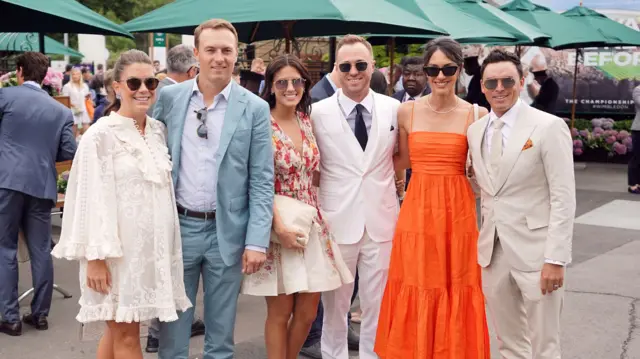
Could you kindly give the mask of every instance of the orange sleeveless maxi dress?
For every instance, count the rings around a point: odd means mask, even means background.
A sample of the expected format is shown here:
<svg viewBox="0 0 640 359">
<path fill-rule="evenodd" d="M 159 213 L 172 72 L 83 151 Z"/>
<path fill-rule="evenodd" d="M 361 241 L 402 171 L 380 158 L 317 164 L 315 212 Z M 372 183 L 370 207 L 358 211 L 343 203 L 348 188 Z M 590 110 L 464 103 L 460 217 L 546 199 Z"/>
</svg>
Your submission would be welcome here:
<svg viewBox="0 0 640 359">
<path fill-rule="evenodd" d="M 481 285 L 481 270 L 477 262 L 477 240 L 478 236 L 475 197 L 465 173 L 468 146 L 466 136 L 462 134 L 441 132 L 414 131 L 409 134 L 409 145 L 412 174 L 406 196 L 401 208 L 394 237 L 388 279 L 381 306 L 375 348 L 375 352 L 383 359 L 490 359 L 489 337 L 485 313 L 485 303 Z"/>
</svg>

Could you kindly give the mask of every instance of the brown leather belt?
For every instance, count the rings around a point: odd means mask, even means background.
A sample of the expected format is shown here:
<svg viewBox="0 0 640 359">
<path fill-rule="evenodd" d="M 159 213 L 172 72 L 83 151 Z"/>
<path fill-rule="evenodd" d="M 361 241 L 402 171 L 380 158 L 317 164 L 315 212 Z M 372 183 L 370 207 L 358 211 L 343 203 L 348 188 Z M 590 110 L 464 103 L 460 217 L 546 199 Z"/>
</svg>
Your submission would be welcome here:
<svg viewBox="0 0 640 359">
<path fill-rule="evenodd" d="M 215 219 L 216 215 L 216 211 L 206 212 L 200 212 L 186 209 L 178 204 L 177 209 L 178 213 L 183 215 L 189 217 L 207 220 L 211 220 Z"/>
</svg>

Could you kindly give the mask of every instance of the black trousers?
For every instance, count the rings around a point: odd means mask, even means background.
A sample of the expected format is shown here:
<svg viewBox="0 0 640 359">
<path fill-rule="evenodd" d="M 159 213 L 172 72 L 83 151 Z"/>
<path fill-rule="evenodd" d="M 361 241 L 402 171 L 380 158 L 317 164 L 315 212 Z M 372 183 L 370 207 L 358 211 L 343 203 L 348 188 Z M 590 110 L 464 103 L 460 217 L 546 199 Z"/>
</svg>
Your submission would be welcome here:
<svg viewBox="0 0 640 359">
<path fill-rule="evenodd" d="M 640 184 L 640 131 L 631 131 L 632 141 L 632 155 L 628 165 L 628 185 L 632 186 Z"/>
<path fill-rule="evenodd" d="M 33 284 L 35 291 L 31 305 L 31 313 L 37 316 L 48 316 L 52 298 L 53 284 L 53 262 L 50 254 L 51 250 L 51 215 L 52 201 L 33 197 L 20 192 L 0 188 L 0 308 L 3 320 L 11 323 L 20 321 L 18 297 L 18 271 L 17 254 L 19 230 L 23 229 L 30 257 Z"/>
</svg>

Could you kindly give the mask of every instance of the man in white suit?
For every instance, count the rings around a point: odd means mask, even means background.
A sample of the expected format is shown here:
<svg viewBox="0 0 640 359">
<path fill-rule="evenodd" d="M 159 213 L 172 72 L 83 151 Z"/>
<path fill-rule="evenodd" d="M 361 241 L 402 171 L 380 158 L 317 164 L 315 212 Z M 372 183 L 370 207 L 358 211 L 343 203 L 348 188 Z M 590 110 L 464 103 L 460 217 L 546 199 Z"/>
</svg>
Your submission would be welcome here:
<svg viewBox="0 0 640 359">
<path fill-rule="evenodd" d="M 358 269 L 360 302 L 362 311 L 359 353 L 361 359 L 372 359 L 377 358 L 373 350 L 380 305 L 387 279 L 392 241 L 399 208 L 394 177 L 393 154 L 397 138 L 397 110 L 400 103 L 394 99 L 371 91 L 369 86 L 374 67 L 373 55 L 371 45 L 361 37 L 348 34 L 337 44 L 336 65 L 340 73 L 342 87 L 332 96 L 313 105 L 311 116 L 317 141 L 321 155 L 319 188 L 319 203 L 344 259 L 354 275 Z M 347 338 L 347 319 L 354 282 L 323 294 L 324 316 L 321 348 L 324 359 L 348 359 Z"/>
<path fill-rule="evenodd" d="M 501 356 L 506 359 L 561 359 L 559 338 L 561 309 L 563 304 L 565 266 L 570 263 L 575 207 L 575 185 L 571 135 L 568 128 L 562 119 L 538 110 L 522 102 L 518 97 L 524 82 L 522 67 L 518 56 L 502 50 L 493 50 L 484 61 L 482 67 L 482 89 L 493 110 L 468 128 L 468 137 L 474 174 L 481 191 L 482 203 L 482 224 L 478 246 L 478 260 L 483 269 L 483 289 L 498 337 Z"/>
</svg>

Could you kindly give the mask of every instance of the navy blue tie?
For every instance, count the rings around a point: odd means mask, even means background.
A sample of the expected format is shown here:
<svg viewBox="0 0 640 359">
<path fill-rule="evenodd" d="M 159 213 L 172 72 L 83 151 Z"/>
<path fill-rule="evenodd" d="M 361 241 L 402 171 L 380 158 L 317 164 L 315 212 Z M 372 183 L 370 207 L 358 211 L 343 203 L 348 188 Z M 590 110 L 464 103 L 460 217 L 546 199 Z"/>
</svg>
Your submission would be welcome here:
<svg viewBox="0 0 640 359">
<path fill-rule="evenodd" d="M 368 140 L 368 136 L 365 122 L 363 116 L 362 111 L 365 110 L 364 106 L 359 103 L 356 107 L 355 131 L 355 136 L 361 146 L 363 151 L 365 151 Z"/>
</svg>

